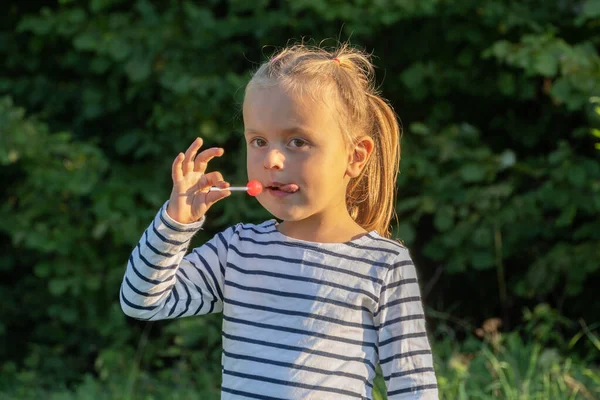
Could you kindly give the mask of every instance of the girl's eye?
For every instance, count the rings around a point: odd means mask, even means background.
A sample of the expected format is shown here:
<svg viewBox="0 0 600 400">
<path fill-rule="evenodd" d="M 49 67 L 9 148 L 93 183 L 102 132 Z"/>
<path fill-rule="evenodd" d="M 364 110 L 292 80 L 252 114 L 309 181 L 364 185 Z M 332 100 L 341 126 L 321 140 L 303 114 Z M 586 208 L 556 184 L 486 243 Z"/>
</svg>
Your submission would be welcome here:
<svg viewBox="0 0 600 400">
<path fill-rule="evenodd" d="M 305 146 L 306 144 L 307 146 L 307 142 L 301 139 L 292 139 L 290 142 L 294 148 L 300 148 Z"/>
<path fill-rule="evenodd" d="M 251 144 L 254 144 L 255 147 L 264 147 L 262 146 L 266 145 L 266 141 L 260 138 L 255 138 L 251 140 Z"/>
</svg>

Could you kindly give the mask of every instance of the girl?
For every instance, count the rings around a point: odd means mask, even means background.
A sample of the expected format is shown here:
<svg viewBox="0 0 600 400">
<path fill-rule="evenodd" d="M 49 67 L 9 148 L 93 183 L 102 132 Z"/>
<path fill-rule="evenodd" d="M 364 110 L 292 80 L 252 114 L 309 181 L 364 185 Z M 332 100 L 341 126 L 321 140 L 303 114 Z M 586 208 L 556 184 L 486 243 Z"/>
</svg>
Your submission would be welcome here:
<svg viewBox="0 0 600 400">
<path fill-rule="evenodd" d="M 298 45 L 285 49 L 258 69 L 246 88 L 243 110 L 249 179 L 260 181 L 265 189 L 257 198 L 260 203 L 281 222 L 272 219 L 257 225 L 239 223 L 218 234 L 202 246 L 185 255 L 191 238 L 201 228 L 210 205 L 232 194 L 219 171 L 205 173 L 209 160 L 223 155 L 223 149 L 211 148 L 199 152 L 203 141 L 198 137 L 185 152 L 178 155 L 172 165 L 173 188 L 169 201 L 165 203 L 129 258 L 120 294 L 122 310 L 133 318 L 153 320 L 223 312 L 222 399 L 370 399 L 378 362 L 381 366 L 390 399 L 438 399 L 437 387 L 415 268 L 406 247 L 390 238 L 389 224 L 394 211 L 394 191 L 400 156 L 400 129 L 393 110 L 373 89 L 373 68 L 367 55 L 343 45 L 332 52 Z M 213 185 L 223 190 L 210 190 Z"/>
</svg>

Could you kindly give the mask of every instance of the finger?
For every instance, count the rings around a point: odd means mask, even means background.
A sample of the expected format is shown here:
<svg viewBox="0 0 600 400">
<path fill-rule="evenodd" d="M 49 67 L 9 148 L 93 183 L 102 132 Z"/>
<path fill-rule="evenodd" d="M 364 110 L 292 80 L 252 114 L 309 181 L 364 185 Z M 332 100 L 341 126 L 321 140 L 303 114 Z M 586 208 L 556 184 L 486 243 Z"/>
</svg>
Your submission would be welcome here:
<svg viewBox="0 0 600 400">
<path fill-rule="evenodd" d="M 203 151 L 197 155 L 194 165 L 194 171 L 197 172 L 204 173 L 206 170 L 209 161 L 213 158 L 222 156 L 224 153 L 224 149 L 220 148 L 211 148 Z"/>
<path fill-rule="evenodd" d="M 196 138 L 192 143 L 185 153 L 185 158 L 183 162 L 183 171 L 184 175 L 191 171 L 193 171 L 194 167 L 194 161 L 197 152 L 201 147 L 204 141 L 200 138 Z"/>
<path fill-rule="evenodd" d="M 203 190 L 212 186 L 218 186 L 223 181 L 223 177 L 221 173 L 217 171 L 214 171 L 206 174 L 203 174 L 198 183 L 197 190 Z"/>
<path fill-rule="evenodd" d="M 172 166 L 172 177 L 173 183 L 177 183 L 183 179 L 182 162 L 184 158 L 185 157 L 183 153 L 179 153 L 175 159 L 174 160 Z"/>
<path fill-rule="evenodd" d="M 231 191 L 227 190 L 225 191 L 212 191 L 206 194 L 206 201 L 207 207 L 211 207 L 213 204 L 222 199 L 231 195 Z"/>
</svg>

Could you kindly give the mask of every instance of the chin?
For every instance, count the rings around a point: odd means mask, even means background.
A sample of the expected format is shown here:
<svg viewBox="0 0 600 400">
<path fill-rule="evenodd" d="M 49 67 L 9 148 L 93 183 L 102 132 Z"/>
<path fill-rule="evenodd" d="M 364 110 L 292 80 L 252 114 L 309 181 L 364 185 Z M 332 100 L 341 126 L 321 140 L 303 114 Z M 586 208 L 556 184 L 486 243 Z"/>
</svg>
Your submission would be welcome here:
<svg viewBox="0 0 600 400">
<path fill-rule="evenodd" d="M 299 210 L 287 210 L 280 206 L 269 204 L 265 204 L 259 201 L 264 208 L 277 219 L 290 222 L 299 221 L 307 218 L 306 213 Z"/>
<path fill-rule="evenodd" d="M 293 222 L 302 220 L 306 218 L 306 216 L 302 215 L 298 215 L 293 213 L 283 212 L 274 210 L 266 209 L 277 219 L 283 221 L 289 222 Z"/>
</svg>

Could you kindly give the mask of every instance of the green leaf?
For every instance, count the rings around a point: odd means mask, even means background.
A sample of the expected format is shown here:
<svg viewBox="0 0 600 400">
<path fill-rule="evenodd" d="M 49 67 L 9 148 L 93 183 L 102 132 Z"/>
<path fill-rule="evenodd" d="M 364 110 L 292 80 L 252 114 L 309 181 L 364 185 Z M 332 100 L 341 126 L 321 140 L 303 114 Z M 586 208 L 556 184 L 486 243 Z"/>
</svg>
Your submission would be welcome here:
<svg viewBox="0 0 600 400">
<path fill-rule="evenodd" d="M 48 288 L 51 294 L 55 296 L 60 296 L 64 294 L 70 285 L 70 283 L 68 280 L 59 278 L 55 278 L 50 280 L 48 284 Z"/>
<path fill-rule="evenodd" d="M 489 269 L 494 266 L 495 259 L 492 251 L 485 251 L 475 250 L 471 252 L 471 263 L 474 269 L 481 270 Z"/>
<path fill-rule="evenodd" d="M 140 138 L 137 132 L 130 132 L 119 136 L 115 143 L 115 147 L 116 151 L 120 154 L 127 154 L 131 152 L 136 146 L 140 142 Z"/>
<path fill-rule="evenodd" d="M 125 60 L 131 53 L 131 47 L 127 41 L 122 39 L 116 38 L 117 39 L 109 40 L 108 53 L 115 61 L 119 62 Z"/>
<path fill-rule="evenodd" d="M 432 198 L 428 196 L 424 196 L 422 199 L 421 208 L 422 211 L 426 213 L 432 213 L 435 211 L 436 207 L 436 201 Z"/>
<path fill-rule="evenodd" d="M 458 255 L 454 254 L 447 262 L 445 269 L 448 273 L 453 274 L 464 272 L 467 270 L 466 260 L 464 255 Z"/>
<path fill-rule="evenodd" d="M 71 8 L 66 14 L 66 18 L 69 24 L 75 26 L 77 26 L 86 21 L 86 16 L 87 18 L 86 12 L 81 8 Z"/>
<path fill-rule="evenodd" d="M 404 222 L 400 224 L 395 230 L 393 236 L 399 239 L 408 244 L 410 244 L 414 241 L 415 237 L 415 231 L 412 224 Z"/>
<path fill-rule="evenodd" d="M 493 241 L 492 234 L 492 229 L 485 227 L 478 227 L 474 232 L 472 237 L 472 241 L 474 245 L 481 247 L 487 247 L 491 245 Z"/>
<path fill-rule="evenodd" d="M 482 181 L 485 177 L 486 173 L 485 172 L 485 166 L 478 164 L 466 164 L 460 168 L 459 172 L 461 177 L 464 181 L 469 183 L 478 182 Z"/>
<path fill-rule="evenodd" d="M 555 223 L 556 227 L 563 227 L 570 226 L 577 213 L 577 207 L 572 205 L 565 208 L 557 219 Z"/>
<path fill-rule="evenodd" d="M 599 18 L 600 16 L 600 0 L 586 0 L 582 5 L 581 12 L 581 16 L 585 17 L 587 19 Z"/>
<path fill-rule="evenodd" d="M 134 82 L 139 82 L 143 81 L 148 78 L 151 72 L 151 68 L 150 63 L 146 60 L 136 57 L 126 63 L 125 67 L 125 71 L 133 83 Z"/>
<path fill-rule="evenodd" d="M 43 262 L 37 264 L 34 269 L 36 276 L 40 278 L 46 278 L 50 276 L 52 271 L 52 268 L 53 264 L 49 262 Z"/>
<path fill-rule="evenodd" d="M 117 4 L 120 0 L 92 0 L 90 4 L 90 9 L 95 13 L 105 10 L 111 7 L 113 4 Z"/>
<path fill-rule="evenodd" d="M 428 135 L 430 132 L 429 128 L 425 125 L 425 124 L 417 122 L 413 122 L 415 123 L 410 124 L 410 132 L 411 132 L 417 135 Z"/>
<path fill-rule="evenodd" d="M 555 56 L 548 51 L 544 51 L 546 52 L 542 52 L 535 57 L 533 63 L 533 69 L 538 73 L 543 76 L 548 77 L 554 77 L 558 72 L 558 61 Z"/>
<path fill-rule="evenodd" d="M 35 35 L 43 36 L 47 35 L 54 27 L 54 20 L 50 18 L 46 18 L 39 16 L 24 16 L 18 23 L 16 28 L 16 32 L 31 32 L 37 34 Z"/>
<path fill-rule="evenodd" d="M 516 154 L 511 150 L 505 150 L 500 156 L 500 169 L 504 169 L 509 168 L 515 165 L 516 161 Z"/>
<path fill-rule="evenodd" d="M 97 49 L 99 45 L 99 36 L 95 33 L 89 32 L 85 32 L 73 38 L 73 44 L 76 49 L 84 51 L 92 51 Z"/>
<path fill-rule="evenodd" d="M 434 226 L 441 232 L 445 232 L 449 230 L 454 224 L 455 213 L 455 209 L 450 206 L 442 206 L 435 214 L 434 222 Z"/>
<path fill-rule="evenodd" d="M 513 96 L 516 92 L 516 83 L 515 79 L 513 75 L 508 73 L 500 74 L 497 82 L 498 88 L 503 95 L 508 96 Z"/>
<path fill-rule="evenodd" d="M 578 165 L 573 165 L 567 172 L 567 178 L 571 184 L 578 188 L 582 188 L 585 187 L 587 182 L 586 171 L 583 167 Z"/>
</svg>

